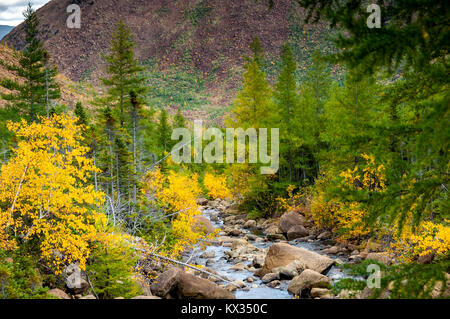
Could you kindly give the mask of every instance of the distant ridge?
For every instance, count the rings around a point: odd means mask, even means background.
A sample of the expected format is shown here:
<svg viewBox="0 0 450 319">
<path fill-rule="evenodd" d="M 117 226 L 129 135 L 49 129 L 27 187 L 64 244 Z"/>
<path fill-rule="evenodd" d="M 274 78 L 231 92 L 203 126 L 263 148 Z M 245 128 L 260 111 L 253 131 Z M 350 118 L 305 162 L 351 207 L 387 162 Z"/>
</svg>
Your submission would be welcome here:
<svg viewBox="0 0 450 319">
<path fill-rule="evenodd" d="M 304 25 L 301 18 L 303 11 L 291 0 L 278 0 L 270 10 L 267 1 L 243 0 L 94 0 L 52 0 L 36 11 L 40 22 L 40 33 L 47 49 L 62 73 L 73 80 L 79 80 L 87 77 L 94 81 L 102 75 L 103 65 L 101 54 L 106 52 L 109 46 L 111 33 L 120 18 L 136 33 L 136 57 L 142 61 L 154 59 L 162 69 L 171 65 L 187 66 L 205 73 L 217 75 L 222 78 L 234 77 L 236 68 L 242 66 L 242 55 L 249 52 L 249 44 L 255 36 L 259 37 L 268 58 L 273 61 L 278 57 L 283 43 L 288 40 L 292 43 L 300 70 L 307 70 L 309 66 L 309 57 L 315 49 L 326 51 L 324 37 L 329 34 L 324 25 Z M 81 29 L 69 29 L 66 24 L 67 17 L 66 8 L 70 3 L 77 3 L 81 8 Z M 24 23 L 13 29 L 2 41 L 19 50 L 24 47 Z"/>
<path fill-rule="evenodd" d="M 5 25 L 0 25 L 0 40 L 4 37 L 14 28 L 13 26 Z"/>
</svg>

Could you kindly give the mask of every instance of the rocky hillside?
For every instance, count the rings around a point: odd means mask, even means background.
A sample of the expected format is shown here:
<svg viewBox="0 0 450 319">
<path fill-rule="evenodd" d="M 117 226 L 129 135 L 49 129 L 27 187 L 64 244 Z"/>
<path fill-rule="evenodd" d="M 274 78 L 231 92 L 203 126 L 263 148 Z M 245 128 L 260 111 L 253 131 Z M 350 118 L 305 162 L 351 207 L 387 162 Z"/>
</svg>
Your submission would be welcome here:
<svg viewBox="0 0 450 319">
<path fill-rule="evenodd" d="M 57 74 L 57 80 L 60 85 L 61 89 L 61 100 L 58 102 L 70 107 L 74 106 L 77 101 L 80 101 L 85 103 L 89 101 L 93 88 L 89 84 L 85 84 L 77 83 L 72 81 L 63 74 Z M 0 44 L 0 61 L 4 61 L 8 63 L 16 63 L 17 59 L 18 59 L 17 52 L 5 45 Z M 17 79 L 5 66 L 0 63 L 0 79 L 7 78 L 17 80 Z M 0 98 L 0 106 L 5 106 L 6 101 Z M 6 89 L 0 87 L 0 93 L 6 93 Z"/>
<path fill-rule="evenodd" d="M 160 67 L 165 67 L 175 64 L 183 64 L 203 72 L 212 72 L 222 78 L 228 77 L 235 67 L 241 65 L 243 53 L 247 51 L 249 43 L 255 35 L 260 37 L 263 46 L 269 56 L 277 56 L 284 41 L 290 39 L 298 46 L 304 60 L 309 54 L 311 49 L 322 46 L 320 38 L 326 35 L 322 27 L 303 26 L 301 22 L 302 11 L 289 0 L 279 0 L 270 10 L 266 1 L 244 0 L 191 0 L 179 1 L 157 0 L 52 0 L 36 12 L 41 22 L 41 36 L 47 48 L 64 74 L 72 80 L 78 80 L 89 77 L 96 79 L 102 72 L 102 63 L 101 54 L 107 50 L 113 26 L 119 19 L 123 19 L 132 29 L 136 35 L 137 47 L 137 56 L 141 61 L 156 58 Z M 81 8 L 81 29 L 69 29 L 66 25 L 67 14 L 66 9 L 70 3 L 78 3 Z M 19 50 L 24 46 L 24 25 L 21 24 L 9 33 L 3 41 Z"/>
</svg>

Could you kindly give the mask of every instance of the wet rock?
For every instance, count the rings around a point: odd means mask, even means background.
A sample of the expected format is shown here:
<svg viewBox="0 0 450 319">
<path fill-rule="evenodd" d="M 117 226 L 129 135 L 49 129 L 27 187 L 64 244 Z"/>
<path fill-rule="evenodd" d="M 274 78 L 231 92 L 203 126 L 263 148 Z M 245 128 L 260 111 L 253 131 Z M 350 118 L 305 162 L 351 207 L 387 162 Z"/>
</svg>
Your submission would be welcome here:
<svg viewBox="0 0 450 319">
<path fill-rule="evenodd" d="M 230 266 L 230 270 L 237 271 L 241 271 L 247 268 L 246 267 L 245 265 L 241 263 L 238 263 L 236 264 L 231 267 Z"/>
<path fill-rule="evenodd" d="M 290 241 L 299 238 L 305 237 L 309 235 L 309 231 L 302 225 L 293 225 L 287 232 L 287 239 Z"/>
<path fill-rule="evenodd" d="M 254 220 L 249 220 L 245 222 L 243 226 L 245 229 L 254 228 L 257 226 L 257 222 Z"/>
<path fill-rule="evenodd" d="M 281 216 L 280 221 L 279 227 L 280 229 L 283 233 L 287 233 L 291 227 L 299 225 L 303 227 L 304 217 L 298 213 L 294 211 L 291 211 L 286 213 Z"/>
<path fill-rule="evenodd" d="M 210 220 L 206 217 L 202 215 L 197 215 L 199 216 L 194 216 L 195 222 L 193 226 L 192 225 L 193 230 L 197 231 L 201 231 L 206 234 L 208 234 L 214 232 L 215 229 Z"/>
<path fill-rule="evenodd" d="M 55 297 L 59 299 L 71 299 L 69 295 L 62 290 L 57 288 L 55 288 L 48 291 L 48 294 Z"/>
<path fill-rule="evenodd" d="M 332 254 L 336 254 L 340 252 L 341 250 L 339 246 L 332 246 L 332 247 L 322 250 L 323 253 Z"/>
<path fill-rule="evenodd" d="M 234 283 L 235 284 L 240 288 L 242 288 L 246 287 L 245 281 L 244 283 L 242 280 L 235 280 Z"/>
<path fill-rule="evenodd" d="M 279 275 L 279 273 L 269 273 L 265 275 L 262 278 L 262 282 L 264 283 L 268 283 L 272 281 L 277 280 L 280 278 Z"/>
<path fill-rule="evenodd" d="M 212 251 L 207 251 L 201 254 L 200 257 L 201 258 L 207 259 L 212 258 L 216 257 L 215 256 L 215 252 L 211 250 Z"/>
<path fill-rule="evenodd" d="M 209 217 L 210 221 L 214 221 L 215 222 L 219 221 L 219 217 L 217 213 L 210 213 Z"/>
<path fill-rule="evenodd" d="M 242 230 L 241 230 L 238 228 L 235 228 L 231 229 L 228 233 L 228 235 L 235 236 L 240 236 L 242 234 Z"/>
<path fill-rule="evenodd" d="M 275 280 L 270 282 L 266 285 L 272 288 L 274 288 L 278 287 L 281 283 L 279 280 Z"/>
<path fill-rule="evenodd" d="M 288 291 L 294 295 L 300 296 L 313 288 L 326 288 L 331 284 L 331 280 L 327 277 L 317 272 L 310 269 L 305 269 L 302 273 L 294 278 L 289 284 Z"/>
<path fill-rule="evenodd" d="M 252 284 L 252 286 L 250 287 L 254 288 L 258 288 L 258 285 L 256 284 Z"/>
<path fill-rule="evenodd" d="M 215 260 L 211 258 L 207 260 L 205 264 L 206 266 L 210 266 L 214 264 L 215 262 Z"/>
<path fill-rule="evenodd" d="M 312 288 L 310 292 L 310 295 L 315 298 L 317 297 L 319 298 L 326 299 L 330 299 L 332 294 L 330 290 L 325 288 Z"/>
<path fill-rule="evenodd" d="M 253 283 L 255 280 L 253 277 L 249 277 L 245 280 L 249 283 Z"/>
<path fill-rule="evenodd" d="M 327 271 L 334 263 L 334 261 L 328 257 L 303 248 L 293 246 L 283 243 L 278 243 L 271 245 L 265 259 L 264 266 L 254 274 L 261 277 L 268 273 L 273 272 L 272 270 L 278 267 L 289 265 L 292 261 L 297 261 L 302 264 L 302 269 L 311 269 L 320 273 Z"/>
<path fill-rule="evenodd" d="M 238 288 L 237 286 L 231 283 L 229 284 L 224 288 L 229 292 L 233 292 L 237 290 Z"/>
<path fill-rule="evenodd" d="M 258 236 L 253 234 L 246 234 L 245 237 L 249 240 L 253 241 L 257 240 Z"/>
</svg>

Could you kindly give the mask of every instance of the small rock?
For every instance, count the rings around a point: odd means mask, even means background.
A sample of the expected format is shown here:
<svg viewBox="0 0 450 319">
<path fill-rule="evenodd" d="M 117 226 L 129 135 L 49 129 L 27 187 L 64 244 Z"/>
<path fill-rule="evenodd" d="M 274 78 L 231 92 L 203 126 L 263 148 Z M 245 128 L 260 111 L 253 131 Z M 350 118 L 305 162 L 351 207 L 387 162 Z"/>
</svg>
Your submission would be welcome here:
<svg viewBox="0 0 450 319">
<path fill-rule="evenodd" d="M 95 296 L 91 295 L 86 295 L 88 296 L 84 296 L 79 299 L 97 299 Z"/>
<path fill-rule="evenodd" d="M 317 236 L 317 239 L 322 240 L 330 239 L 332 237 L 332 233 L 328 231 L 325 231 L 323 232 Z"/>
<path fill-rule="evenodd" d="M 205 252 L 200 255 L 200 258 L 208 259 L 210 258 L 214 258 L 215 256 L 215 252 L 213 251 L 207 251 Z"/>
<path fill-rule="evenodd" d="M 310 294 L 312 297 L 316 297 L 323 298 L 330 297 L 331 293 L 332 292 L 328 289 L 324 288 L 312 288 Z"/>
<path fill-rule="evenodd" d="M 272 288 L 275 288 L 281 284 L 282 283 L 278 280 L 275 280 L 270 282 L 266 285 Z"/>
<path fill-rule="evenodd" d="M 57 288 L 55 288 L 48 291 L 48 294 L 58 298 L 61 299 L 71 299 L 69 295 L 62 290 Z"/>
<path fill-rule="evenodd" d="M 231 267 L 230 266 L 230 270 L 239 271 L 241 271 L 245 269 L 247 267 L 242 263 L 238 263 L 236 264 Z"/>
<path fill-rule="evenodd" d="M 280 278 L 279 275 L 279 273 L 269 273 L 265 275 L 262 278 L 262 282 L 264 283 L 268 283 L 272 281 L 277 280 Z"/>
<path fill-rule="evenodd" d="M 253 277 L 249 277 L 245 280 L 249 283 L 253 283 L 255 280 Z"/>
<path fill-rule="evenodd" d="M 327 249 L 322 250 L 323 253 L 331 254 L 335 254 L 339 253 L 341 249 L 337 246 L 332 246 L 334 247 L 331 247 Z"/>
<path fill-rule="evenodd" d="M 140 295 L 142 296 L 136 296 L 130 299 L 161 299 L 160 297 L 154 296 L 146 296 Z"/>
<path fill-rule="evenodd" d="M 254 220 L 249 220 L 245 222 L 243 226 L 245 229 L 254 228 L 257 226 L 257 222 Z"/>
</svg>

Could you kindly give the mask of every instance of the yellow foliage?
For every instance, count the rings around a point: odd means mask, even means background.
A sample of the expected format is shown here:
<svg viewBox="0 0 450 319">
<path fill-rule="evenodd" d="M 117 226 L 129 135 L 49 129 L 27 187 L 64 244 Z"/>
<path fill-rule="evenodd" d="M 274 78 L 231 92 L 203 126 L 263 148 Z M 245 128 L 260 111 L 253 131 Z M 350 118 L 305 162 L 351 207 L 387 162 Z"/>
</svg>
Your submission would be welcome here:
<svg viewBox="0 0 450 319">
<path fill-rule="evenodd" d="M 0 212 L 0 242 L 2 248 L 12 248 L 32 239 L 38 239 L 42 259 L 49 263 L 55 272 L 59 272 L 64 264 L 78 261 L 83 270 L 90 251 L 88 244 L 96 238 L 95 224 L 101 220 L 103 215 L 91 208 L 103 202 L 103 193 L 94 190 L 93 186 L 86 183 L 92 172 L 98 171 L 86 155 L 89 150 L 81 145 L 81 127 L 76 125 L 76 119 L 66 115 L 56 115 L 49 119 L 42 117 L 40 123 L 27 124 L 24 120 L 18 123 L 8 123 L 8 129 L 15 133 L 19 141 L 9 162 L 2 166 L 0 174 L 0 203 L 8 209 Z"/>
<path fill-rule="evenodd" d="M 196 198 L 202 193 L 198 183 L 198 176 L 195 174 L 191 176 L 179 174 L 170 170 L 167 176 L 163 175 L 159 169 L 148 173 L 146 180 L 147 188 L 143 190 L 144 195 L 163 210 L 167 214 L 175 214 L 176 217 L 172 219 L 172 228 L 174 236 L 177 240 L 174 246 L 170 247 L 170 250 L 165 250 L 161 253 L 171 258 L 177 258 L 185 249 L 193 246 L 205 237 L 203 232 L 197 232 L 192 229 L 196 221 L 195 216 L 200 215 L 199 207 L 196 203 Z"/>
<path fill-rule="evenodd" d="M 405 263 L 409 263 L 417 259 L 418 257 L 426 255 L 429 253 L 434 252 L 436 256 L 443 256 L 449 253 L 450 249 L 450 226 L 447 226 L 450 220 L 445 221 L 447 225 L 435 223 L 428 221 L 421 222 L 415 233 L 413 231 L 411 225 L 411 217 L 408 224 L 402 230 L 401 234 L 399 236 L 396 225 L 392 230 L 393 241 L 390 245 L 391 252 L 398 256 L 399 260 Z"/>
<path fill-rule="evenodd" d="M 208 194 L 210 198 L 215 199 L 219 198 L 222 199 L 233 197 L 230 191 L 227 186 L 226 176 L 214 176 L 216 175 L 210 173 L 206 173 L 204 177 L 204 185 L 208 191 Z"/>
<path fill-rule="evenodd" d="M 369 230 L 364 228 L 364 219 L 368 216 L 368 212 L 360 208 L 359 202 L 350 202 L 344 203 L 337 200 L 326 201 L 324 192 L 330 183 L 330 177 L 324 176 L 317 180 L 315 187 L 316 193 L 311 202 L 311 213 L 315 223 L 318 227 L 331 229 L 340 233 L 340 239 L 349 239 L 359 237 L 368 234 Z M 366 162 L 365 167 L 361 168 L 357 166 L 353 169 L 348 169 L 340 174 L 343 179 L 341 186 L 344 190 L 346 188 L 359 190 L 363 189 L 370 192 L 381 192 L 386 188 L 384 166 L 375 164 L 374 156 L 363 154 L 362 155 Z"/>
</svg>

